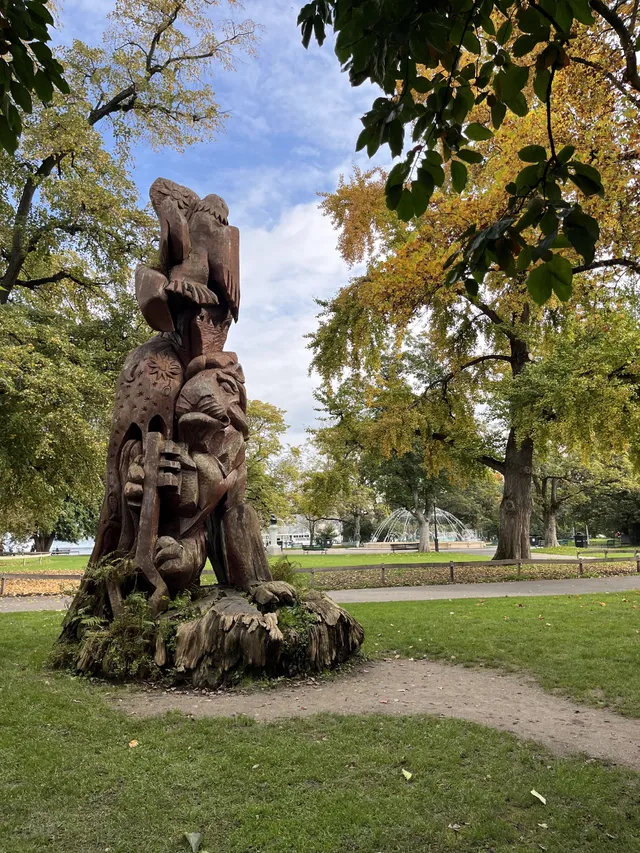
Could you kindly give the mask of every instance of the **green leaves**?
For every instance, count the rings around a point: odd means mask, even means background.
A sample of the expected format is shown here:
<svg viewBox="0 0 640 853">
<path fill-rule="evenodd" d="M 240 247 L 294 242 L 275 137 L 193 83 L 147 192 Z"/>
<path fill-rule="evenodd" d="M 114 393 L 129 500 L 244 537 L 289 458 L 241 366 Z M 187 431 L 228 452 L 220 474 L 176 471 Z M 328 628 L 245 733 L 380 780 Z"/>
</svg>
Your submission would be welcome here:
<svg viewBox="0 0 640 853">
<path fill-rule="evenodd" d="M 473 164 L 477 164 L 483 162 L 484 159 L 481 153 L 472 149 L 460 149 L 457 153 L 458 157 L 468 163 Z"/>
<path fill-rule="evenodd" d="M 335 30 L 337 56 L 355 86 L 367 79 L 381 87 L 385 97 L 378 97 L 362 120 L 364 127 L 357 140 L 357 150 L 366 149 L 370 157 L 386 144 L 392 156 L 404 159 L 392 168 L 386 186 L 386 203 L 404 221 L 425 213 L 436 188 L 445 185 L 444 163 L 449 163 L 450 188 L 459 194 L 470 187 L 469 165 L 485 165 L 483 145 L 502 127 L 508 110 L 521 118 L 534 106 L 530 83 L 538 102 L 549 102 L 555 79 L 570 62 L 569 45 L 576 21 L 590 27 L 594 20 L 589 0 L 538 0 L 537 4 L 500 2 L 427 4 L 414 0 L 381 3 L 370 0 L 314 0 L 305 6 L 298 19 L 307 45 L 311 27 L 319 27 L 319 41 L 328 26 Z M 554 144 L 530 144 L 524 135 L 517 158 L 525 165 L 505 176 L 507 208 L 499 220 L 463 239 L 460 259 L 448 269 L 448 283 L 471 280 L 481 282 L 488 271 L 499 269 L 509 276 L 530 272 L 530 287 L 542 300 L 552 293 L 565 299 L 571 287 L 566 260 L 556 253 L 560 248 L 577 252 L 587 264 L 593 260 L 599 233 L 598 224 L 575 204 L 574 188 L 587 197 L 605 192 L 599 172 L 594 166 L 574 159 L 575 147 L 567 144 L 554 154 Z M 489 123 L 476 107 L 483 103 L 491 114 Z"/>
<path fill-rule="evenodd" d="M 22 130 L 22 121 L 20 113 L 31 113 L 33 108 L 31 93 L 34 91 L 43 102 L 51 101 L 54 86 L 64 93 L 70 91 L 62 75 L 63 70 L 46 43 L 50 38 L 48 27 L 53 24 L 53 20 L 43 0 L 15 0 L 3 5 L 3 25 L 1 39 L 3 46 L 0 61 L 0 146 L 10 153 L 16 151 Z"/>
<path fill-rule="evenodd" d="M 589 165 L 588 165 L 575 160 L 571 161 L 572 173 L 569 174 L 569 178 L 581 191 L 585 196 L 598 195 L 603 196 L 604 192 L 600 174 L 597 169 Z"/>
<path fill-rule="evenodd" d="M 453 160 L 451 163 L 451 176 L 453 189 L 460 194 L 463 191 L 466 185 L 468 177 L 468 172 L 466 166 L 461 162 L 457 160 Z"/>
<path fill-rule="evenodd" d="M 547 159 L 546 151 L 545 148 L 539 145 L 531 145 L 523 147 L 518 153 L 518 158 L 524 162 L 533 163 L 538 163 Z"/>
<path fill-rule="evenodd" d="M 529 71 L 528 67 L 510 64 L 497 75 L 494 82 L 494 90 L 497 98 L 507 104 L 512 100 L 522 91 L 528 80 Z"/>
<path fill-rule="evenodd" d="M 480 141 L 487 140 L 493 137 L 492 131 L 484 125 L 477 122 L 468 124 L 464 131 L 465 136 L 470 140 L 475 141 Z"/>
<path fill-rule="evenodd" d="M 563 231 L 573 248 L 583 257 L 585 264 L 590 264 L 594 260 L 596 244 L 599 238 L 599 225 L 595 219 L 582 211 L 577 204 L 564 219 L 563 226 Z"/>
<path fill-rule="evenodd" d="M 551 259 L 533 268 L 527 278 L 527 288 L 534 301 L 539 304 L 543 304 L 550 298 L 553 292 L 562 301 L 568 300 L 571 294 L 571 289 L 573 274 L 571 262 L 559 254 L 554 254 Z"/>
</svg>

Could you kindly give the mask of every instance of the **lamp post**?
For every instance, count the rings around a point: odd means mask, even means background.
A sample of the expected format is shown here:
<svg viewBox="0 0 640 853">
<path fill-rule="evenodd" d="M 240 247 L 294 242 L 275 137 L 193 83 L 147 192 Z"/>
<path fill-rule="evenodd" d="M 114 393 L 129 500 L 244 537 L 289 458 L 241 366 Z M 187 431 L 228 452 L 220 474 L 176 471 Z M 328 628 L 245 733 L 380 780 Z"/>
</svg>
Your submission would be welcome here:
<svg viewBox="0 0 640 853">
<path fill-rule="evenodd" d="M 439 545 L 437 524 L 436 505 L 435 499 L 434 497 L 433 510 L 434 534 L 434 548 L 436 553 L 439 553 Z"/>
</svg>

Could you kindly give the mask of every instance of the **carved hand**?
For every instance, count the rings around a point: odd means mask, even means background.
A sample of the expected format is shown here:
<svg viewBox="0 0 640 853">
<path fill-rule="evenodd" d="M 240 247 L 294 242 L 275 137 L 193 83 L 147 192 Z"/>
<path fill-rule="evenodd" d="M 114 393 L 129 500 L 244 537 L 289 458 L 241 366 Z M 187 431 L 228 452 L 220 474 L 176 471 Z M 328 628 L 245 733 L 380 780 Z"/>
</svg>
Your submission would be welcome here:
<svg viewBox="0 0 640 853">
<path fill-rule="evenodd" d="M 178 569 L 182 567 L 182 563 L 185 556 L 185 550 L 182 544 L 170 536 L 162 536 L 157 539 L 155 557 L 155 563 L 159 571 L 170 571 Z"/>
<path fill-rule="evenodd" d="M 186 537 L 183 541 L 179 541 L 169 536 L 160 536 L 157 541 L 154 561 L 159 572 L 168 581 L 173 576 L 183 575 L 183 577 L 190 576 L 201 570 L 206 559 L 205 540 L 204 535 L 195 533 L 195 535 Z"/>
<path fill-rule="evenodd" d="M 127 481 L 124 488 L 125 497 L 131 508 L 139 510 L 141 506 L 143 494 L 144 476 L 144 457 L 141 455 L 135 457 L 128 470 L 127 475 Z"/>
<path fill-rule="evenodd" d="M 183 297 L 199 305 L 215 305 L 219 304 L 218 297 L 205 285 L 199 284 L 183 279 L 172 279 L 169 283 L 165 285 L 165 291 L 174 293 Z"/>
</svg>

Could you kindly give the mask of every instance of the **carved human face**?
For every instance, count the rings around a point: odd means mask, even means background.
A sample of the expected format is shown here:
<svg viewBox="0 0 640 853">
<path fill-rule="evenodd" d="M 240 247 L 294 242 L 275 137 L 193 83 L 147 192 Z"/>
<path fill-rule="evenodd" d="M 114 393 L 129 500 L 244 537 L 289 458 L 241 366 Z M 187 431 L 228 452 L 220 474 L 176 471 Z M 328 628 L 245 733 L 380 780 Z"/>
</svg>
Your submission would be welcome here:
<svg viewBox="0 0 640 853">
<path fill-rule="evenodd" d="M 246 437 L 248 430 L 246 411 L 246 393 L 244 387 L 244 379 L 241 368 L 236 364 L 221 368 L 213 368 L 200 371 L 185 384 L 176 403 L 176 413 L 179 419 L 180 438 L 190 444 L 210 444 L 215 435 L 231 426 Z"/>
</svg>

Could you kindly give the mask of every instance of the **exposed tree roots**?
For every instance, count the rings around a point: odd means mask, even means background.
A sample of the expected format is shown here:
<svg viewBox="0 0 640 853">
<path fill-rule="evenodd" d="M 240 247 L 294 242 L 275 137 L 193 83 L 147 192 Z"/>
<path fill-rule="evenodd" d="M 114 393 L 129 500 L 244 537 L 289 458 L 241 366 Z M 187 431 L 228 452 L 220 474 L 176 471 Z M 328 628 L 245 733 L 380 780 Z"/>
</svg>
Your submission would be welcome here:
<svg viewBox="0 0 640 853">
<path fill-rule="evenodd" d="M 120 614 L 108 617 L 108 596 L 102 588 L 106 581 L 94 580 L 80 590 L 68 614 L 52 660 L 54 666 L 97 676 L 121 680 L 139 679 L 212 688 L 249 676 L 292 676 L 328 669 L 346 661 L 360 646 L 364 638 L 363 629 L 351 615 L 321 593 L 314 591 L 300 593 L 291 585 L 281 581 L 271 581 L 254 586 L 250 592 L 219 586 L 199 589 L 193 597 L 186 595 L 174 602 L 168 611 L 153 620 L 145 593 L 132 592 L 123 600 Z"/>
</svg>

